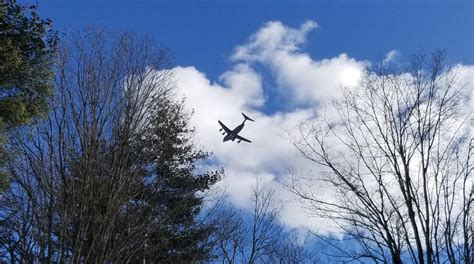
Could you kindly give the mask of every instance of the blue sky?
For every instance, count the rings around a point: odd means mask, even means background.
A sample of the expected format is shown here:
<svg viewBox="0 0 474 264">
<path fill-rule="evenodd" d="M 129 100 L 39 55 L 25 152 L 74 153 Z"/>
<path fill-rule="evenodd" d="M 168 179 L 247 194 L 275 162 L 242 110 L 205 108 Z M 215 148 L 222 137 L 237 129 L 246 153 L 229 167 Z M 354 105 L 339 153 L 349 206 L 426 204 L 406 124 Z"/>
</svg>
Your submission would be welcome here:
<svg viewBox="0 0 474 264">
<path fill-rule="evenodd" d="M 229 66 L 229 57 L 236 45 L 244 42 L 247 38 L 267 21 L 276 20 L 295 27 L 305 20 L 314 20 L 319 24 L 319 28 L 310 34 L 305 49 L 312 57 L 319 58 L 333 57 L 343 52 L 359 60 L 376 60 L 394 48 L 404 55 L 416 52 L 422 48 L 428 52 L 438 48 L 448 48 L 450 61 L 473 63 L 474 59 L 474 1 L 430 1 L 426 0 L 408 1 L 328 1 L 324 0 L 312 1 L 288 1 L 208 0 L 201 1 L 141 0 L 132 1 L 78 0 L 48 0 L 39 2 L 41 15 L 54 19 L 55 27 L 60 30 L 77 29 L 88 24 L 102 25 L 114 30 L 129 30 L 150 35 L 170 48 L 174 54 L 174 62 L 178 65 L 193 65 L 205 72 L 213 80 Z"/>
<path fill-rule="evenodd" d="M 175 76 L 178 88 L 186 97 L 187 106 L 195 111 L 192 122 L 196 128 L 198 141 L 208 150 L 214 152 L 214 162 L 210 169 L 224 167 L 227 175 L 221 185 L 226 187 L 233 202 L 242 206 L 248 205 L 250 188 L 257 178 L 274 188 L 279 198 L 288 200 L 290 196 L 278 182 L 287 179 L 290 167 L 302 168 L 304 172 L 315 171 L 315 166 L 298 157 L 294 147 L 282 135 L 286 131 L 295 130 L 298 124 L 314 116 L 332 97 L 341 95 L 340 86 L 354 86 L 363 71 L 370 63 L 384 59 L 390 53 L 390 62 L 403 61 L 407 56 L 422 49 L 428 53 L 440 47 L 448 49 L 448 64 L 461 64 L 459 69 L 461 79 L 474 83 L 474 1 L 344 1 L 269 1 L 231 0 L 217 1 L 156 1 L 148 0 L 126 1 L 49 0 L 40 2 L 40 15 L 53 19 L 56 29 L 65 32 L 79 30 L 86 25 L 100 25 L 112 30 L 127 30 L 149 35 L 172 51 Z M 309 226 L 326 234 L 335 230 L 323 219 L 309 219 L 296 204 L 289 203 L 282 216 L 282 221 L 289 227 Z M 243 121 L 240 112 L 245 112 L 257 122 L 247 123 L 241 135 L 253 140 L 252 144 L 223 143 L 217 123 L 218 118 L 231 128 Z M 322 196 L 331 198 L 331 193 L 320 192 Z"/>
</svg>

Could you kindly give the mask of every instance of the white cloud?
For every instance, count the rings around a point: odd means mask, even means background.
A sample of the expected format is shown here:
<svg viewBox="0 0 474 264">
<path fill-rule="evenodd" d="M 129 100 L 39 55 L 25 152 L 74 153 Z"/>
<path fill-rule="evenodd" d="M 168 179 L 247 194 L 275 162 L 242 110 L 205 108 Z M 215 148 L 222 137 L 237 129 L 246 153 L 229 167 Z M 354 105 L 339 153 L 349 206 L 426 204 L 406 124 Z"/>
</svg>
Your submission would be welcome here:
<svg viewBox="0 0 474 264">
<path fill-rule="evenodd" d="M 390 50 L 386 55 L 382 63 L 385 65 L 395 61 L 399 58 L 400 54 L 397 50 Z"/>
<path fill-rule="evenodd" d="M 191 121 L 196 128 L 198 141 L 204 145 L 206 149 L 213 152 L 218 167 L 223 166 L 226 172 L 224 181 L 220 183 L 228 192 L 233 202 L 239 206 L 247 206 L 251 196 L 251 188 L 256 182 L 257 178 L 276 189 L 280 198 L 289 198 L 290 196 L 277 182 L 278 178 L 285 177 L 289 166 L 310 166 L 303 160 L 299 159 L 293 146 L 281 136 L 284 128 L 292 129 L 297 126 L 300 122 L 313 116 L 313 110 L 305 109 L 300 109 L 285 113 L 276 113 L 272 115 L 266 115 L 256 109 L 264 103 L 260 76 L 246 64 L 239 64 L 231 70 L 222 74 L 219 79 L 221 83 L 213 83 L 207 79 L 205 75 L 193 67 L 175 67 L 174 72 L 178 88 L 186 96 L 186 105 L 189 110 L 194 110 L 194 115 Z M 231 129 L 241 123 L 243 119 L 239 112 L 245 112 L 257 122 L 247 122 L 241 135 L 254 141 L 250 144 L 244 143 L 222 142 L 222 137 L 219 131 L 218 118 L 231 128 Z M 283 220 L 288 226 L 295 227 L 312 223 L 304 213 L 293 204 L 283 212 Z"/>
<path fill-rule="evenodd" d="M 279 51 L 288 52 L 293 52 L 299 50 L 298 45 L 303 44 L 306 40 L 306 35 L 311 31 L 318 26 L 316 22 L 308 20 L 301 25 L 299 29 L 295 29 L 287 27 L 278 21 L 267 22 L 259 31 L 251 36 L 248 44 L 237 47 L 233 56 L 233 59 L 238 60 L 244 60 L 248 61 L 253 60 L 259 60 L 263 57 L 267 57 Z"/>
<path fill-rule="evenodd" d="M 334 96 L 338 96 L 341 91 L 341 86 L 352 86 L 357 83 L 367 63 L 363 61 L 358 61 L 343 53 L 333 58 L 320 60 L 315 60 L 306 53 L 300 51 L 299 45 L 304 44 L 307 38 L 307 34 L 317 26 L 316 22 L 311 21 L 307 21 L 300 26 L 300 28 L 296 29 L 285 26 L 280 22 L 268 22 L 249 39 L 248 43 L 237 47 L 233 55 L 233 60 L 246 62 L 260 63 L 271 70 L 281 93 L 290 96 L 291 100 L 290 102 L 297 105 L 308 105 L 320 102 L 325 101 Z"/>
<path fill-rule="evenodd" d="M 474 118 L 472 117 L 474 109 L 474 65 L 467 65 L 459 64 L 454 66 L 451 70 L 453 74 L 455 74 L 457 83 L 453 84 L 459 87 L 463 87 L 464 97 L 467 103 L 462 104 L 466 106 L 463 110 L 463 114 L 470 116 L 471 120 L 470 124 L 470 128 L 474 127 Z M 470 135 L 474 136 L 474 134 Z"/>
<path fill-rule="evenodd" d="M 309 170 L 313 167 L 308 161 L 301 159 L 293 145 L 282 136 L 284 129 L 294 130 L 299 123 L 313 117 L 315 106 L 338 94 L 341 85 L 355 85 L 365 66 L 364 62 L 357 61 L 344 53 L 332 59 L 314 60 L 307 54 L 300 51 L 300 46 L 305 43 L 307 34 L 317 26 L 316 22 L 306 21 L 297 29 L 285 26 L 280 22 L 268 22 L 250 38 L 249 43 L 237 47 L 233 56 L 237 64 L 230 70 L 222 74 L 217 82 L 210 81 L 204 74 L 194 67 L 177 67 L 173 69 L 178 88 L 186 96 L 186 107 L 195 111 L 191 123 L 196 127 L 198 140 L 208 150 L 213 152 L 217 166 L 224 166 L 226 173 L 225 181 L 220 184 L 226 187 L 233 202 L 241 206 L 246 206 L 250 200 L 251 188 L 258 178 L 275 189 L 279 198 L 290 200 L 290 195 L 277 181 L 288 178 L 288 168 L 292 166 Z M 267 102 L 262 85 L 262 76 L 253 69 L 252 65 L 257 63 L 271 71 L 278 85 L 277 93 L 288 98 L 288 103 L 303 104 L 305 108 L 295 108 L 288 112 L 277 112 L 269 116 L 258 109 Z M 331 229 L 325 220 L 309 217 L 293 202 L 289 202 L 282 216 L 282 220 L 290 227 L 311 226 L 325 233 Z M 248 121 L 241 135 L 254 141 L 250 144 L 242 143 L 238 144 L 230 142 L 223 143 L 219 131 L 218 118 L 232 129 L 243 121 L 240 111 L 255 119 L 255 123 Z"/>
<path fill-rule="evenodd" d="M 277 21 L 267 23 L 249 38 L 248 42 L 236 48 L 232 57 L 236 64 L 232 69 L 223 73 L 216 82 L 209 80 L 206 75 L 194 67 L 177 67 L 173 69 L 178 89 L 186 98 L 186 107 L 195 111 L 191 122 L 196 128 L 198 141 L 208 150 L 213 152 L 217 167 L 224 166 L 226 173 L 225 181 L 220 184 L 226 187 L 233 202 L 241 206 L 246 206 L 250 200 L 251 188 L 258 178 L 276 189 L 278 197 L 290 200 L 290 194 L 276 182 L 289 177 L 288 168 L 293 166 L 305 171 L 314 170 L 314 165 L 301 158 L 290 142 L 281 136 L 284 129 L 294 130 L 299 123 L 315 116 L 315 110 L 320 109 L 321 104 L 328 102 L 330 98 L 340 96 L 342 86 L 355 86 L 369 62 L 357 60 L 344 53 L 333 58 L 318 60 L 301 51 L 301 45 L 305 43 L 309 32 L 319 26 L 313 21 L 306 21 L 298 28 L 291 28 Z M 278 86 L 274 92 L 287 99 L 287 103 L 293 106 L 291 111 L 282 111 L 269 115 L 260 110 L 267 100 L 263 87 L 262 74 L 255 70 L 255 63 L 270 71 Z M 328 222 L 320 218 L 309 218 L 295 202 L 289 202 L 282 216 L 283 220 L 289 227 L 310 226 L 324 233 L 336 230 Z M 253 141 L 251 144 L 230 142 L 223 143 L 217 120 L 221 120 L 231 129 L 241 123 L 243 119 L 239 112 L 244 112 L 254 119 L 255 123 L 247 121 L 241 135 Z M 473 76 L 471 66 L 468 73 L 463 67 L 460 74 L 466 79 Z M 392 50 L 387 54 L 386 61 L 393 61 L 398 53 Z M 322 189 L 320 195 L 331 196 L 328 190 Z"/>
</svg>

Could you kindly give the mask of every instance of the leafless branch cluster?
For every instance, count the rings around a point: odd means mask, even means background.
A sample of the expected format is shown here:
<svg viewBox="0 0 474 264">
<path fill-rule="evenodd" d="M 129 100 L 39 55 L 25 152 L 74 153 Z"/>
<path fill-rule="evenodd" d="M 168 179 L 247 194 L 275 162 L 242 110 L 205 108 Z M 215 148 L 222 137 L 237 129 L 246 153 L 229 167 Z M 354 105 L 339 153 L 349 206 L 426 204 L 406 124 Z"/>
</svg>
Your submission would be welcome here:
<svg viewBox="0 0 474 264">
<path fill-rule="evenodd" d="M 358 242 L 358 246 L 340 252 L 343 257 L 363 261 L 403 263 L 473 263 L 470 254 L 472 247 L 470 228 L 473 224 L 472 211 L 473 194 L 472 190 L 474 142 L 468 121 L 469 113 L 465 91 L 472 91 L 472 84 L 461 84 L 456 77 L 456 69 L 445 69 L 443 63 L 445 52 L 439 50 L 429 60 L 423 55 L 413 56 L 409 73 L 394 73 L 382 68 L 366 72 L 357 88 L 347 88 L 343 97 L 332 104 L 337 114 L 332 116 L 322 115 L 313 122 L 302 124 L 297 134 L 292 136 L 292 141 L 303 157 L 317 164 L 320 173 L 317 177 L 295 175 L 294 180 L 287 182 L 287 187 L 301 199 L 310 213 L 332 219 L 341 229 L 345 235 Z M 332 195 L 322 195 L 315 182 L 328 187 L 333 191 Z"/>
<path fill-rule="evenodd" d="M 213 236 L 214 251 L 213 253 L 217 261 L 221 263 L 316 263 L 318 260 L 316 255 L 308 249 L 304 243 L 304 239 L 299 238 L 297 233 L 291 230 L 286 230 L 283 226 L 279 219 L 283 206 L 283 202 L 275 198 L 275 191 L 262 184 L 260 180 L 256 184 L 252 190 L 252 204 L 250 208 L 246 209 L 240 209 L 228 204 L 225 205 L 219 209 L 215 217 L 215 223 L 216 229 Z"/>
</svg>

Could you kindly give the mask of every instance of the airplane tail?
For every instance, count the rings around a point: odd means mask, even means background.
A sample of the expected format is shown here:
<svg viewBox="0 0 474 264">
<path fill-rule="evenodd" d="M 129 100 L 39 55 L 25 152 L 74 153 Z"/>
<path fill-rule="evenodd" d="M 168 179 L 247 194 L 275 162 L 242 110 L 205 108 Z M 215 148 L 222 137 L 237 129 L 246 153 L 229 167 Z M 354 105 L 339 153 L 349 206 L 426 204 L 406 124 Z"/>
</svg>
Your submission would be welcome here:
<svg viewBox="0 0 474 264">
<path fill-rule="evenodd" d="M 254 120 L 250 118 L 243 113 L 242 114 L 245 119 L 245 120 L 249 120 L 254 122 Z"/>
</svg>

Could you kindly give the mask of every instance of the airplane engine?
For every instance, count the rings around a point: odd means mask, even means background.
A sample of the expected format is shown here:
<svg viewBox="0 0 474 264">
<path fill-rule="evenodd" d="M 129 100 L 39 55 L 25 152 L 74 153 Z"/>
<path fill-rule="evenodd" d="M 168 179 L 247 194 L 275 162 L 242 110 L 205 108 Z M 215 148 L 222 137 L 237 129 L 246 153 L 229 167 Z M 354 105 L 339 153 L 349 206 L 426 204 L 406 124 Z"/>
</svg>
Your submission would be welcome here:
<svg viewBox="0 0 474 264">
<path fill-rule="evenodd" d="M 224 130 L 222 129 L 222 128 L 218 130 L 220 131 Z"/>
<path fill-rule="evenodd" d="M 225 135 L 225 131 L 224 133 L 221 134 L 224 135 Z"/>
<path fill-rule="evenodd" d="M 242 141 L 240 140 L 236 143 L 240 143 Z"/>
</svg>

